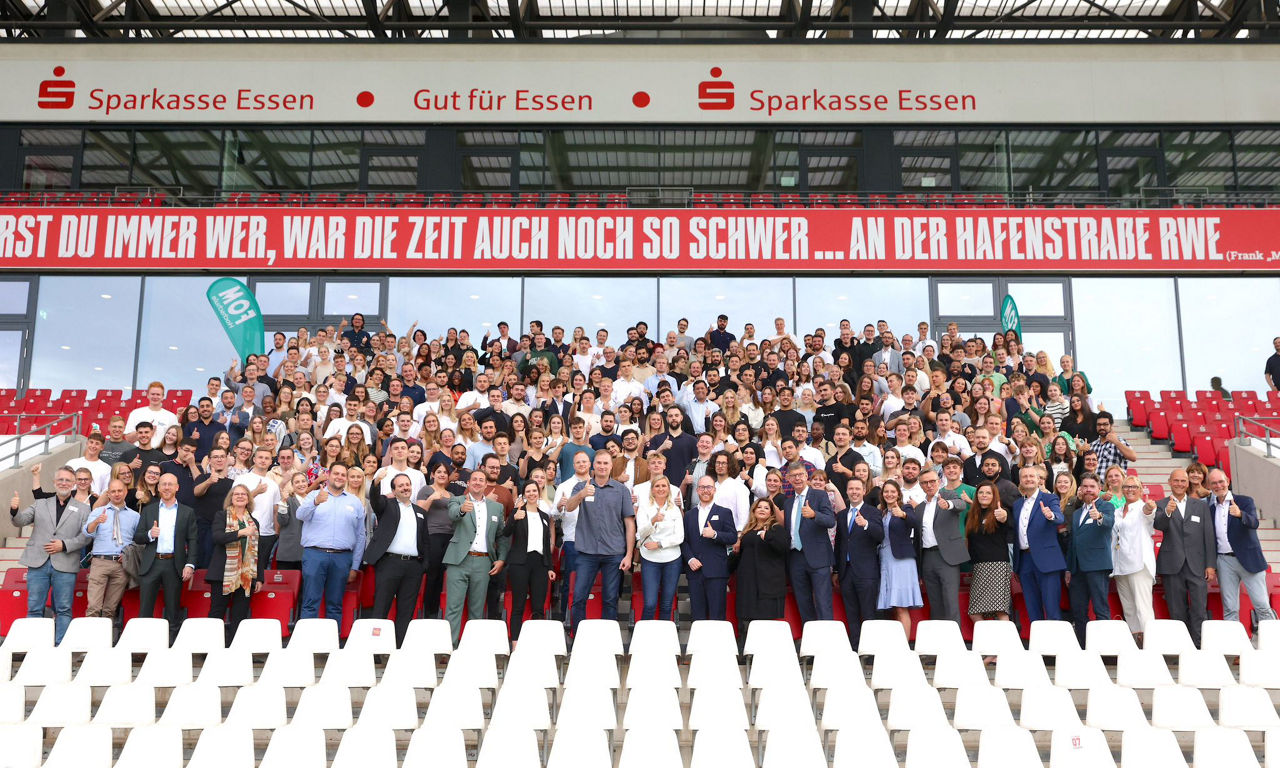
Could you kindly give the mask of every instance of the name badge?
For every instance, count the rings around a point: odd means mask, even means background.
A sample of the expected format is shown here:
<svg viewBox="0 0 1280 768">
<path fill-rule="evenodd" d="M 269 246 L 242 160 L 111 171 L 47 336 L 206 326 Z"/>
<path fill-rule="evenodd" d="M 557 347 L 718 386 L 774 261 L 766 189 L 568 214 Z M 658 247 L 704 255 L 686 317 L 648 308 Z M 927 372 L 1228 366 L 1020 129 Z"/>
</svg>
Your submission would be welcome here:
<svg viewBox="0 0 1280 768">
<path fill-rule="evenodd" d="M 498 519 L 497 516 L 491 516 L 491 522 L 497 522 Z"/>
<path fill-rule="evenodd" d="M 719 519 L 718 515 L 716 515 L 709 518 L 713 521 L 717 521 Z"/>
<path fill-rule="evenodd" d="M 420 519 L 424 519 L 424 515 L 420 512 L 416 512 L 418 513 L 415 513 L 417 518 Z"/>
<path fill-rule="evenodd" d="M 1190 519 L 1191 519 L 1191 521 L 1195 523 L 1199 523 L 1200 521 L 1200 516 L 1196 515 L 1192 515 Z"/>
</svg>

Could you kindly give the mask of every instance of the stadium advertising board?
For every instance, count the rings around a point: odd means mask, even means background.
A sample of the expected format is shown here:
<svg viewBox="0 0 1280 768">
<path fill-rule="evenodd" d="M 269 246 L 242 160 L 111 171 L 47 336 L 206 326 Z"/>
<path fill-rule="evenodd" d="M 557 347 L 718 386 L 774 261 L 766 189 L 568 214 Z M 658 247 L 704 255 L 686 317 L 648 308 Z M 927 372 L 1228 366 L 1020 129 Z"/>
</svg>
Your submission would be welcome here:
<svg viewBox="0 0 1280 768">
<path fill-rule="evenodd" d="M 966 271 L 1273 271 L 1280 267 L 1280 210 L 1272 209 L 768 209 L 707 209 L 153 208 L 83 207 L 75 208 L 0 208 L 0 270 L 319 270 L 425 271 L 508 270 L 527 272 L 566 271 Z"/>
<path fill-rule="evenodd" d="M 660 57 L 647 45 L 588 44 L 569 46 L 410 44 L 120 44 L 81 46 L 17 43 L 0 48 L 0 94 L 10 121 L 125 123 L 429 123 L 608 123 L 755 124 L 1124 123 L 1280 122 L 1280 51 L 1273 47 L 1098 45 L 978 45 L 918 46 L 799 46 L 695 45 L 663 48 Z"/>
</svg>

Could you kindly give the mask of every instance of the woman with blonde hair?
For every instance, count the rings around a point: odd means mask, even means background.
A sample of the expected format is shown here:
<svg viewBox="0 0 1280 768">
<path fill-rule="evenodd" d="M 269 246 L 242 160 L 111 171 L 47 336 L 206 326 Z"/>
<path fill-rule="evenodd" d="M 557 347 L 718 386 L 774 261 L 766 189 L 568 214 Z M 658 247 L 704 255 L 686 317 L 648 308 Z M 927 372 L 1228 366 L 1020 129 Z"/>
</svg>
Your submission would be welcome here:
<svg viewBox="0 0 1280 768">
<path fill-rule="evenodd" d="M 783 521 L 782 509 L 766 498 L 755 500 L 747 516 L 747 521 L 733 546 L 733 553 L 729 558 L 729 567 L 738 573 L 737 605 L 739 632 L 745 638 L 747 626 L 755 619 L 781 619 L 786 606 L 787 588 L 787 552 L 791 547 L 791 535 Z"/>
<path fill-rule="evenodd" d="M 766 416 L 760 432 L 759 441 L 764 450 L 764 459 L 766 466 L 773 468 L 782 467 L 783 459 L 781 451 L 781 441 L 786 437 L 782 434 L 780 423 L 775 416 Z"/>
<path fill-rule="evenodd" d="M 229 646 L 242 620 L 249 618 L 252 595 L 261 589 L 263 581 L 259 560 L 259 532 L 257 524 L 252 515 L 252 496 L 246 485 L 235 485 L 228 494 L 224 506 L 224 525 L 213 525 L 212 536 L 213 549 L 205 580 L 210 585 L 211 601 L 208 617 L 223 620 L 230 614 L 226 640 Z"/>
<path fill-rule="evenodd" d="M 641 571 L 643 594 L 642 619 L 673 620 L 674 600 L 682 568 L 681 545 L 684 540 L 684 525 L 680 509 L 672 498 L 670 484 L 665 475 L 658 474 L 651 480 L 646 498 L 641 498 L 636 513 L 636 541 L 643 564 Z"/>
<path fill-rule="evenodd" d="M 456 430 L 459 419 L 456 410 L 456 404 L 452 397 L 444 396 L 439 399 L 439 408 L 436 414 L 439 428 Z"/>
</svg>

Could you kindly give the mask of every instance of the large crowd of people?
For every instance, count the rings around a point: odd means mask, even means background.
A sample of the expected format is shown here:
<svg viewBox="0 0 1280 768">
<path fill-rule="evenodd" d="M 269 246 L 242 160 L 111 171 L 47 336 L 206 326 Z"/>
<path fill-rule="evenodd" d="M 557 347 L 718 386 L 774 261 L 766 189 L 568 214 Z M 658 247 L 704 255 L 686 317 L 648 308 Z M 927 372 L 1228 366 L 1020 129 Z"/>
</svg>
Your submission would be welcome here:
<svg viewBox="0 0 1280 768">
<path fill-rule="evenodd" d="M 1009 620 L 1016 577 L 1030 620 L 1060 618 L 1064 589 L 1080 636 L 1091 615 L 1110 617 L 1107 594 L 1114 583 L 1130 628 L 1139 639 L 1151 615 L 1157 574 L 1171 615 L 1186 622 L 1197 645 L 1210 581 L 1220 582 L 1226 619 L 1236 618 L 1242 582 L 1260 618 L 1271 618 L 1253 500 L 1230 492 L 1225 474 L 1194 463 L 1169 475 L 1166 498 L 1153 499 L 1129 469 L 1138 459 L 1074 362 L 1024 347 L 1016 332 L 965 337 L 954 324 L 935 337 L 927 322 L 900 334 L 882 321 L 797 336 L 777 317 L 767 333 L 748 323 L 736 334 L 723 314 L 699 336 L 684 318 L 658 341 L 641 321 L 619 337 L 533 322 L 517 337 L 504 322 L 474 345 L 466 329 L 433 339 L 418 328 L 370 330 L 359 313 L 336 327 L 275 334 L 271 350 L 234 363 L 178 414 L 164 408 L 164 383 L 148 386 L 149 403 L 88 437 L 84 455 L 55 471 L 53 492 L 41 489 L 39 466 L 32 472 L 36 503 L 21 510 L 15 493 L 11 511 L 15 524 L 35 527 L 20 564 L 27 566 L 31 615 L 41 615 L 51 592 L 59 640 L 69 622 L 75 574 L 87 562 L 89 615 L 114 616 L 126 588 L 138 584 L 142 615 L 153 615 L 159 593 L 173 632 L 182 620 L 179 590 L 199 573 L 210 584 L 213 616 L 228 617 L 232 634 L 269 568 L 301 571 L 300 617 L 342 617 L 346 587 L 368 566 L 375 581 L 373 615 L 393 615 L 400 639 L 418 610 L 450 621 L 456 643 L 464 616 L 506 617 L 515 641 L 525 615 L 562 618 L 571 629 L 583 619 L 597 581 L 603 618 L 617 618 L 624 576 L 639 570 L 644 618 L 672 618 L 682 575 L 693 619 L 724 619 L 731 604 L 739 621 L 782 617 L 789 587 L 803 620 L 829 619 L 841 599 L 855 644 L 863 621 L 889 615 L 911 629 L 911 610 L 926 605 L 933 619 Z M 1153 532 L 1164 534 L 1157 558 Z"/>
</svg>

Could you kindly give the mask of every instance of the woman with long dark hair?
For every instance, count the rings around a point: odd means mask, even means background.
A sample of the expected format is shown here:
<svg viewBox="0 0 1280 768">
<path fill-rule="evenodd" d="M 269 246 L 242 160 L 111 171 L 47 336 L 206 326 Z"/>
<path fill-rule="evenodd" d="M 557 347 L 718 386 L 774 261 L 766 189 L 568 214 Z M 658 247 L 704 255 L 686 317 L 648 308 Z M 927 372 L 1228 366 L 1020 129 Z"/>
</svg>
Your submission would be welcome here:
<svg viewBox="0 0 1280 768">
<path fill-rule="evenodd" d="M 737 570 L 736 607 L 740 636 L 745 637 L 747 627 L 752 620 L 774 620 L 783 618 L 786 594 L 786 558 L 790 545 L 790 535 L 784 522 L 782 510 L 767 498 L 759 498 L 752 504 L 747 520 L 734 546 L 730 559 L 730 567 Z"/>
<path fill-rule="evenodd" d="M 1009 524 L 1009 512 L 1002 507 L 998 489 L 993 482 L 985 481 L 975 489 L 973 503 L 966 517 L 965 532 L 973 565 L 969 609 L 970 616 L 975 622 L 987 619 L 1008 620 L 1012 572 L 1009 557 L 1008 545 L 1012 542 L 1013 529 Z"/>
<path fill-rule="evenodd" d="M 511 537 L 511 544 L 506 561 L 507 579 L 512 601 L 509 619 L 510 634 L 513 645 L 518 641 L 523 622 L 526 599 L 529 603 L 532 620 L 544 619 L 548 584 L 556 579 L 553 567 L 554 527 L 549 513 L 551 506 L 541 499 L 541 489 L 534 480 L 524 482 L 521 499 L 501 530 L 501 535 Z"/>
</svg>

